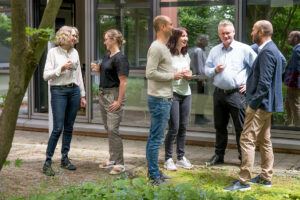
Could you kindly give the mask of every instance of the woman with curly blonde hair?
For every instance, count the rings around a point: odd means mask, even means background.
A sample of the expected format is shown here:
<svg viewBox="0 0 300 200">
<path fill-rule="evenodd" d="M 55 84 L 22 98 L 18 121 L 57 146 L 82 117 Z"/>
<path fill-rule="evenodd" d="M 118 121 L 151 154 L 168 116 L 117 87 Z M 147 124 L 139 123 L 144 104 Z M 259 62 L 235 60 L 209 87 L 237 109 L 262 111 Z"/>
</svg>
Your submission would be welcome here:
<svg viewBox="0 0 300 200">
<path fill-rule="evenodd" d="M 52 161 L 51 161 L 61 133 L 63 131 L 62 145 L 61 152 L 62 156 L 61 161 L 61 167 L 71 170 L 76 170 L 76 168 L 70 161 L 68 157 L 68 153 L 70 149 L 70 145 L 72 137 L 73 127 L 79 106 L 85 107 L 86 103 L 85 96 L 85 91 L 82 76 L 78 53 L 74 46 L 78 41 L 78 31 L 75 27 L 63 26 L 56 32 L 55 43 L 56 47 L 52 48 L 48 53 L 43 76 L 44 80 L 47 81 L 50 86 L 51 98 L 51 103 L 53 118 L 53 130 L 49 139 L 46 154 L 46 160 L 43 167 L 43 172 L 49 176 L 54 176 L 55 173 L 51 166 Z"/>
</svg>

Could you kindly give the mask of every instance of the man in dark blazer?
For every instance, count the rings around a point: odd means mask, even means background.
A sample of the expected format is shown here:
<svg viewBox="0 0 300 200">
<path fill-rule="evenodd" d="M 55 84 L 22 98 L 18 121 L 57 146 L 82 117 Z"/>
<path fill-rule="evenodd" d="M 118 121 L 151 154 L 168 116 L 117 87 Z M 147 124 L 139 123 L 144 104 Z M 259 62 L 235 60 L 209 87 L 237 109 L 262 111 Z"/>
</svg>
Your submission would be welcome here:
<svg viewBox="0 0 300 200">
<path fill-rule="evenodd" d="M 288 38 L 288 42 L 292 47 L 293 45 L 293 51 L 287 67 L 286 69 L 284 83 L 285 84 L 287 89 L 286 93 L 285 104 L 286 108 L 287 116 L 285 123 L 286 126 L 294 125 L 298 127 L 300 127 L 300 31 L 293 31 L 289 34 Z"/>
<path fill-rule="evenodd" d="M 243 191 L 251 189 L 249 184 L 259 184 L 267 187 L 271 187 L 271 181 L 274 158 L 273 154 L 272 143 L 270 138 L 271 118 L 272 112 L 283 112 L 282 79 L 282 71 L 286 64 L 284 57 L 282 57 L 280 52 L 275 44 L 271 39 L 273 31 L 272 25 L 269 21 L 261 20 L 254 24 L 251 35 L 254 42 L 258 44 L 258 55 L 252 67 L 247 80 L 246 87 L 248 107 L 246 111 L 246 116 L 243 131 L 241 135 L 240 142 L 242 153 L 242 163 L 240 167 L 240 171 L 237 180 L 231 185 L 223 190 L 228 191 L 238 190 Z M 251 179 L 251 173 L 253 168 L 255 155 L 256 141 L 259 145 L 261 156 L 261 174 Z"/>
</svg>

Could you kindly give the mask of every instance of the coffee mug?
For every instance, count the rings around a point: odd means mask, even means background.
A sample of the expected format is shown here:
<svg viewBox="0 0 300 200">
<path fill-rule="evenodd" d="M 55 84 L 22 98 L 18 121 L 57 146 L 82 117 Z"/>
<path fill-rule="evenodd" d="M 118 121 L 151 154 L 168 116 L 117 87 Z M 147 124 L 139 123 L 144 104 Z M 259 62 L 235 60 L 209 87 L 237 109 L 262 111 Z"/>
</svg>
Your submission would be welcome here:
<svg viewBox="0 0 300 200">
<path fill-rule="evenodd" d="M 72 62 L 72 70 L 76 70 L 78 66 L 78 61 L 74 62 Z"/>
</svg>

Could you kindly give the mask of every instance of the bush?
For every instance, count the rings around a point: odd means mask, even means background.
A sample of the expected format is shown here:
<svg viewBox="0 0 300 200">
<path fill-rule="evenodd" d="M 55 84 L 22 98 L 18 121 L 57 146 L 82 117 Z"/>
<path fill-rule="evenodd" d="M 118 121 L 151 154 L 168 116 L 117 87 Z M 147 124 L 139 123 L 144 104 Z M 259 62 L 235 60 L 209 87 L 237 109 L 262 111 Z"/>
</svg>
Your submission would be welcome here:
<svg viewBox="0 0 300 200">
<path fill-rule="evenodd" d="M 0 106 L 4 106 L 3 107 L 7 104 L 6 103 L 7 94 L 4 94 L 0 96 L 1 101 L 0 102 Z"/>
<path fill-rule="evenodd" d="M 234 200 L 240 199 L 232 194 L 228 193 L 224 194 L 218 194 L 213 190 L 206 191 L 198 188 L 200 186 L 193 183 L 183 183 L 176 186 L 172 185 L 154 187 L 144 178 L 139 178 L 131 179 L 125 178 L 127 179 L 121 179 L 111 183 L 111 184 L 106 183 L 100 184 L 89 182 L 84 182 L 80 185 L 76 186 L 72 186 L 63 189 L 56 193 L 46 194 L 35 194 L 33 199 L 61 199 L 66 200 L 83 199 L 94 200 L 92 199 L 115 200 L 136 200 L 150 200 L 154 199 L 159 200 L 185 200 L 218 199 L 227 199 Z M 255 199 L 253 198 L 243 198 L 246 199 Z"/>
</svg>

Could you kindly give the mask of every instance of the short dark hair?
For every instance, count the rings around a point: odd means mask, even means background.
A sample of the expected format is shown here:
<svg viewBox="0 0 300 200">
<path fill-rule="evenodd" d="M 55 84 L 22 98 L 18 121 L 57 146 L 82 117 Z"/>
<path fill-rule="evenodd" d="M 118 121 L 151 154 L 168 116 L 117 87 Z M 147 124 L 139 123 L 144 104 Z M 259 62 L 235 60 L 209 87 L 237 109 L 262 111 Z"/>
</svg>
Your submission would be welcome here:
<svg viewBox="0 0 300 200">
<path fill-rule="evenodd" d="M 209 41 L 209 36 L 206 34 L 200 34 L 197 38 L 195 44 L 196 42 L 196 46 L 198 46 L 198 47 L 202 45 L 204 43 Z"/>
<path fill-rule="evenodd" d="M 179 28 L 174 28 L 172 31 L 172 35 L 169 39 L 167 45 L 168 49 L 169 48 L 172 55 L 179 55 L 178 49 L 176 48 L 177 46 L 178 39 L 181 37 L 184 31 L 189 35 L 189 33 L 186 28 L 181 27 L 177 27 Z M 186 46 L 182 48 L 180 53 L 184 55 L 186 54 L 188 49 L 188 45 L 186 45 Z"/>
</svg>

